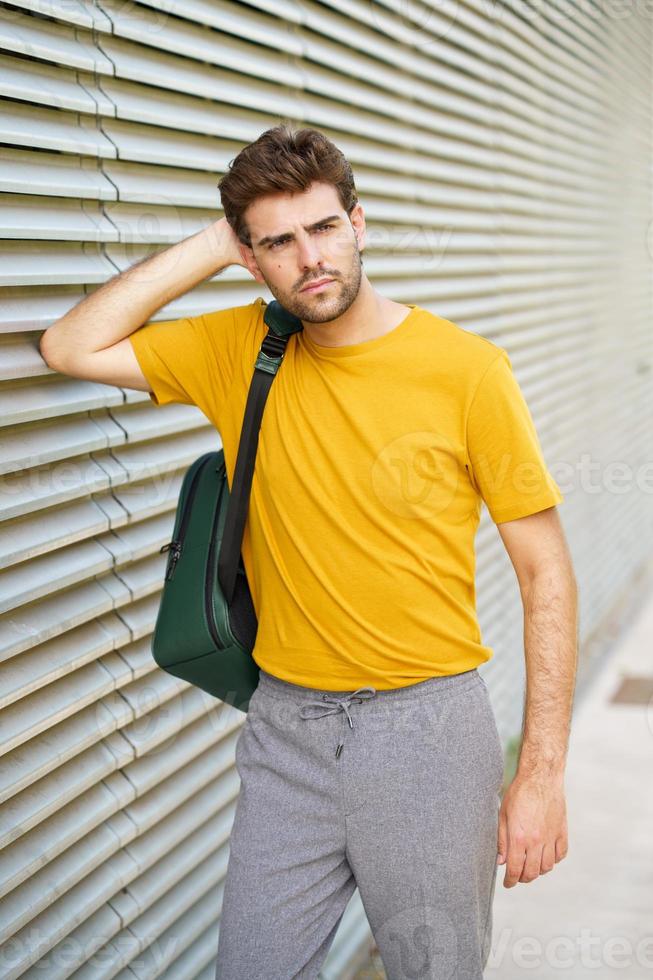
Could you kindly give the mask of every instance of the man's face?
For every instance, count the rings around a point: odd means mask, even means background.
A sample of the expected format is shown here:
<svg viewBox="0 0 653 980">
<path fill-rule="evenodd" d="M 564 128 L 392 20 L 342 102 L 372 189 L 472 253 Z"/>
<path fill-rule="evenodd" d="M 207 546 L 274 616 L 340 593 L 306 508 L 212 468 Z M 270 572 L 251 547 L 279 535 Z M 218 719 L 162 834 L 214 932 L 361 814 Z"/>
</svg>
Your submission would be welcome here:
<svg viewBox="0 0 653 980">
<path fill-rule="evenodd" d="M 248 268 L 258 281 L 266 284 L 274 297 L 288 310 L 306 322 L 327 322 L 340 316 L 349 308 L 358 295 L 362 276 L 361 249 L 364 245 L 365 228 L 362 207 L 358 203 L 349 216 L 342 207 L 335 188 L 331 184 L 315 183 L 305 192 L 293 194 L 281 193 L 260 198 L 248 207 L 245 216 L 252 247 L 244 249 Z M 333 280 L 324 286 L 313 289 L 304 288 L 323 279 Z"/>
</svg>

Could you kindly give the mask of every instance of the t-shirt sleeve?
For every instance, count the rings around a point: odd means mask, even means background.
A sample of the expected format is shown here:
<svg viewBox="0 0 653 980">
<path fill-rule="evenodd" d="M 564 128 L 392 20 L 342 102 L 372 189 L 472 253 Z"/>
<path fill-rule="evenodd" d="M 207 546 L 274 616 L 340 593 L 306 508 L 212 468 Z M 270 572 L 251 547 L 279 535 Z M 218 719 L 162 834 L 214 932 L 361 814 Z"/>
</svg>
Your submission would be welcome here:
<svg viewBox="0 0 653 980">
<path fill-rule="evenodd" d="M 547 467 L 532 417 L 523 394 L 513 373 L 510 358 L 505 350 L 500 349 L 500 353 L 491 363 L 480 380 L 470 403 L 467 420 L 467 451 L 470 464 L 470 478 L 483 499 L 494 522 L 499 523 L 527 516 L 562 502 L 564 497 Z"/>
<path fill-rule="evenodd" d="M 234 348 L 237 332 L 235 307 L 190 317 L 161 321 L 149 321 L 129 336 L 137 360 L 150 387 L 150 399 L 155 406 L 161 406 L 172 402 L 197 405 L 209 417 L 217 415 L 229 390 L 233 373 Z"/>
</svg>

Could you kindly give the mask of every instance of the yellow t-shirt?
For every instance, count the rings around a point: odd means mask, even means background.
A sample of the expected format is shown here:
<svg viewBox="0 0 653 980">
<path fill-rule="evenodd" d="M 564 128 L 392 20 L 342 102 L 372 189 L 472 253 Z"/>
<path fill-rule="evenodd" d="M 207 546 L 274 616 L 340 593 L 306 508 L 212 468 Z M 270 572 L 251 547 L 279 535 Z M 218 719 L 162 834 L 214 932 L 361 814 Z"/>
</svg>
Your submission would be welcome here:
<svg viewBox="0 0 653 980">
<path fill-rule="evenodd" d="M 370 684 L 379 689 L 402 687 L 434 676 L 467 671 L 490 659 L 494 651 L 483 644 L 476 613 L 474 542 L 483 498 L 494 522 L 508 521 L 556 505 L 564 499 L 545 462 L 531 416 L 504 348 L 416 305 L 410 303 L 410 313 L 392 331 L 371 340 L 337 347 L 317 345 L 304 330 L 290 337 L 283 362 L 271 386 L 263 416 L 242 553 L 259 625 L 253 658 L 266 671 L 292 683 L 331 690 L 347 690 Z M 197 405 L 221 434 L 230 486 L 252 368 L 267 328 L 262 318 L 267 301 L 259 297 L 253 303 L 188 318 L 145 324 L 129 337 L 156 406 L 175 401 Z"/>
</svg>

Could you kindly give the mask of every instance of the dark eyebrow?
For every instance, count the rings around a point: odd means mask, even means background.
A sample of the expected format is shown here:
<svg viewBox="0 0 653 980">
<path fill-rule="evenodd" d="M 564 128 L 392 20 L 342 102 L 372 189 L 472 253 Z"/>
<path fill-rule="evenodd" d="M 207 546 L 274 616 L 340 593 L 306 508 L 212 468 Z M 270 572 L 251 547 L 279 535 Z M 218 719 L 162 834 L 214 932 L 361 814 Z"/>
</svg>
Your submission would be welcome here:
<svg viewBox="0 0 653 980">
<path fill-rule="evenodd" d="M 279 240 L 285 238 L 289 238 L 291 239 L 295 236 L 290 231 L 273 236 L 265 236 L 256 243 L 259 247 Z M 308 226 L 303 226 L 305 231 L 310 231 L 319 226 L 326 223 L 340 220 L 340 215 L 332 215 L 319 220 Z"/>
</svg>

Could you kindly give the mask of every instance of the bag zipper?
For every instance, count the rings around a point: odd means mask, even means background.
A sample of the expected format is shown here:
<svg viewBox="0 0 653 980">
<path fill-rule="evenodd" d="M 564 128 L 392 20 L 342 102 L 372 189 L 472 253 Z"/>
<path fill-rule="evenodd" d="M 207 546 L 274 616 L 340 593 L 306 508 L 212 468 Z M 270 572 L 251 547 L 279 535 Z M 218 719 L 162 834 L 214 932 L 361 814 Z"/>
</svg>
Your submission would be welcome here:
<svg viewBox="0 0 653 980">
<path fill-rule="evenodd" d="M 185 501 L 177 534 L 171 541 L 163 545 L 160 549 L 160 553 L 170 552 L 166 569 L 165 580 L 168 581 L 172 579 L 176 565 L 181 555 L 183 546 L 185 533 L 192 504 L 196 491 L 200 473 L 210 458 L 211 454 L 207 454 L 206 459 L 198 465 L 193 475 L 187 497 Z"/>
</svg>

